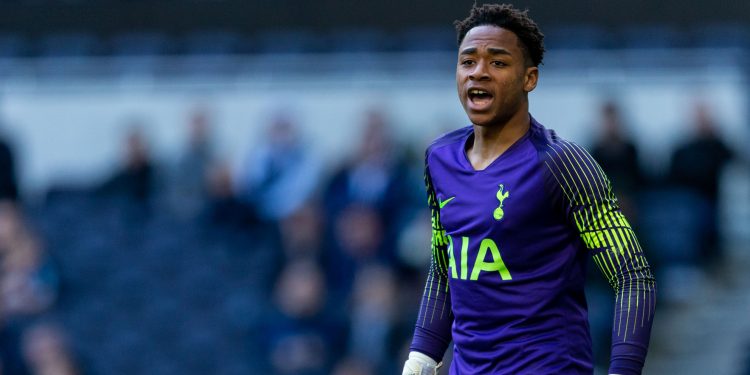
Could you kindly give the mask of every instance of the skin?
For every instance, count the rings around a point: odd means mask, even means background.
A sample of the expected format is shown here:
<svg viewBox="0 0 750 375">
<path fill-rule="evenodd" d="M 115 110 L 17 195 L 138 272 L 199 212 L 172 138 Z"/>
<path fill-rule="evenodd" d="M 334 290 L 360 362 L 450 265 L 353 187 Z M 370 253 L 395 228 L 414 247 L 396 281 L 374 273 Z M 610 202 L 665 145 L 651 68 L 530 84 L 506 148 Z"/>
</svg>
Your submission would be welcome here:
<svg viewBox="0 0 750 375">
<path fill-rule="evenodd" d="M 526 133 L 530 125 L 530 119 L 528 111 L 528 95 L 536 86 L 538 78 L 538 68 L 530 65 L 516 34 L 509 30 L 492 25 L 482 25 L 470 29 L 459 47 L 459 51 L 456 78 L 459 99 L 474 127 L 474 141 L 467 146 L 467 156 L 475 170 L 483 170 Z M 479 88 L 490 93 L 492 97 L 486 100 L 472 100 L 469 95 L 470 88 Z"/>
</svg>

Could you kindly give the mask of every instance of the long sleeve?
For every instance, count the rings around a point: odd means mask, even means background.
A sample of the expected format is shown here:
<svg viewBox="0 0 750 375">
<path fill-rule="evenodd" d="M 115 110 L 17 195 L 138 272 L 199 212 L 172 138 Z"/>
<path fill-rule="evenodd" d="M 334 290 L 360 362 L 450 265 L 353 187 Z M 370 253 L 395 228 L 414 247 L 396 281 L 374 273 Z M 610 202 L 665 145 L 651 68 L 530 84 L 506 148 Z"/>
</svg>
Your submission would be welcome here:
<svg viewBox="0 0 750 375">
<path fill-rule="evenodd" d="M 429 172 L 429 168 L 425 167 L 425 180 L 428 196 L 428 204 L 431 212 L 432 232 L 431 248 L 432 252 L 430 267 L 421 301 L 420 310 L 416 324 L 412 343 L 410 349 L 423 353 L 440 362 L 451 340 L 451 327 L 453 319 L 449 292 L 447 250 L 449 240 L 440 222 L 440 210 L 437 198 Z"/>
<path fill-rule="evenodd" d="M 594 159 L 580 146 L 562 140 L 554 145 L 548 146 L 546 163 L 560 191 L 566 217 L 578 233 L 594 262 L 615 291 L 611 357 L 609 373 L 626 375 L 641 374 L 647 352 L 656 300 L 656 284 L 645 255 L 630 225 L 620 210 L 608 179 Z"/>
</svg>

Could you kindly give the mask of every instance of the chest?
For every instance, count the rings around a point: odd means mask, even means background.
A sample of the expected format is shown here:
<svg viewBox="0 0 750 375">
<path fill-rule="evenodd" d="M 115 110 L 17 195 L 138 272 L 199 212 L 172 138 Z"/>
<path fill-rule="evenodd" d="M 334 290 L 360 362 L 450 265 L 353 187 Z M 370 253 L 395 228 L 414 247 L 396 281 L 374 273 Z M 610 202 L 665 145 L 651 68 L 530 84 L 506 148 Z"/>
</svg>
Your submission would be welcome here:
<svg viewBox="0 0 750 375">
<path fill-rule="evenodd" d="M 513 232 L 516 236 L 540 223 L 540 218 L 549 208 L 542 176 L 535 153 L 526 151 L 517 153 L 511 157 L 499 159 L 482 171 L 474 171 L 436 159 L 430 166 L 433 184 L 439 205 L 440 221 L 447 233 L 452 236 L 503 236 Z"/>
<path fill-rule="evenodd" d="M 520 281 L 534 278 L 553 264 L 565 264 L 569 253 L 559 251 L 570 238 L 564 222 L 554 209 L 545 182 L 545 175 L 535 149 L 517 150 L 513 154 L 495 161 L 485 170 L 475 171 L 438 158 L 429 165 L 433 185 L 439 208 L 439 220 L 448 237 L 447 258 L 452 280 L 475 281 L 494 286 L 511 280 Z"/>
</svg>

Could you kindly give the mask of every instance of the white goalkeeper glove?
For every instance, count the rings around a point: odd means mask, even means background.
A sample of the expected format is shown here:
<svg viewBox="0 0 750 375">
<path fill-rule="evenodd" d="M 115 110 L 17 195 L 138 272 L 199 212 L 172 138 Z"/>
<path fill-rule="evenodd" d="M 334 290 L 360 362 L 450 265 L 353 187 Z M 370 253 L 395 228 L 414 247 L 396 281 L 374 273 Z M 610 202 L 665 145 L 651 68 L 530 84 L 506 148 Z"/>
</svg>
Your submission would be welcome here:
<svg viewBox="0 0 750 375">
<path fill-rule="evenodd" d="M 442 366 L 442 362 L 438 363 L 428 356 L 418 352 L 412 351 L 409 355 L 408 359 L 405 363 L 402 375 L 437 375 L 438 369 Z"/>
</svg>

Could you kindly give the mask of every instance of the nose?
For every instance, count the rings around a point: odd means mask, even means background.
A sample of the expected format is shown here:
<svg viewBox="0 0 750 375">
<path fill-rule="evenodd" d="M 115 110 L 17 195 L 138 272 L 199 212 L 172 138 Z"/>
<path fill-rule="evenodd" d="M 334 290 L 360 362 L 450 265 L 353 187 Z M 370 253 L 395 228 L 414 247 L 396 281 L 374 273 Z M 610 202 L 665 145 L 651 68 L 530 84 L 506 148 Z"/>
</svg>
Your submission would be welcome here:
<svg viewBox="0 0 750 375">
<path fill-rule="evenodd" d="M 469 79 L 472 80 L 487 80 L 489 79 L 489 75 L 487 69 L 487 65 L 482 62 L 478 62 L 478 63 L 474 65 L 474 69 L 469 73 Z"/>
</svg>

